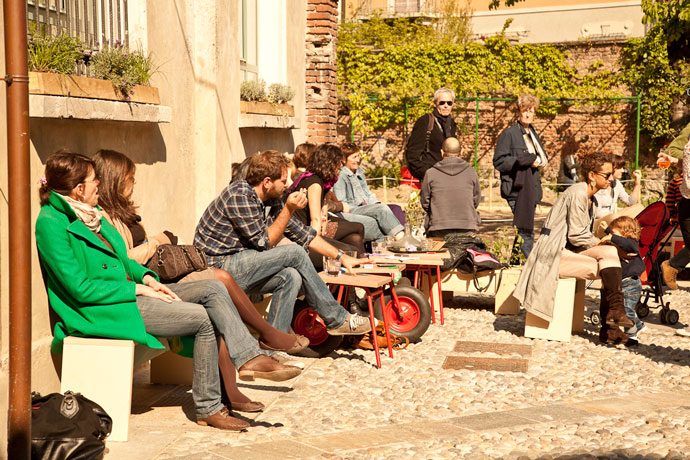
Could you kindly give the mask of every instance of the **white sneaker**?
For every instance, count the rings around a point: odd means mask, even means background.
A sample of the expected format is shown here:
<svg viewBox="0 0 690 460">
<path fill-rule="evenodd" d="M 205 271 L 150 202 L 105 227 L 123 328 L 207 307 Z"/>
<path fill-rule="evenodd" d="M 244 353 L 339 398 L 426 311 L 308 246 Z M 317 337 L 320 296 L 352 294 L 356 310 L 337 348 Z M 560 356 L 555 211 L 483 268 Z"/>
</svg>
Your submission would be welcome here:
<svg viewBox="0 0 690 460">
<path fill-rule="evenodd" d="M 344 323 L 338 327 L 332 329 L 328 329 L 328 334 L 333 335 L 361 335 L 371 331 L 370 318 L 365 317 L 354 314 L 350 314 Z"/>
<path fill-rule="evenodd" d="M 643 322 L 641 326 L 636 330 L 636 335 L 649 330 L 646 324 Z"/>
</svg>

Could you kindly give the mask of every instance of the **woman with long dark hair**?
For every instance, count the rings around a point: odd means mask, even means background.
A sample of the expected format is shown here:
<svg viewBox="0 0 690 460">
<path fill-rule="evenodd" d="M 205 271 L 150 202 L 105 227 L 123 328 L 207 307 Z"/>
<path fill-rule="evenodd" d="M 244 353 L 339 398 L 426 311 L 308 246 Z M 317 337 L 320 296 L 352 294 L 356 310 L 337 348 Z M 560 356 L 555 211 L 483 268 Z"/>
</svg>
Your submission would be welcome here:
<svg viewBox="0 0 690 460">
<path fill-rule="evenodd" d="M 112 224 L 125 241 L 129 257 L 144 265 L 151 259 L 160 244 L 177 244 L 177 237 L 169 231 L 149 236 L 142 225 L 140 217 L 132 200 L 135 182 L 136 165 L 130 158 L 119 152 L 111 150 L 100 150 L 92 157 L 100 182 L 99 203 L 105 213 L 104 217 Z M 259 332 L 262 346 L 267 349 L 287 351 L 291 353 L 297 353 L 306 347 L 309 342 L 305 337 L 287 333 L 277 330 L 260 315 L 251 301 L 228 272 L 215 268 L 209 268 L 202 271 L 194 272 L 179 280 L 179 283 L 203 280 L 218 280 L 224 284 L 242 320 Z M 221 345 L 219 353 L 221 372 L 226 391 L 234 409 L 242 411 L 255 412 L 262 410 L 263 404 L 252 401 L 240 392 L 235 382 L 235 370 L 225 347 Z"/>
<path fill-rule="evenodd" d="M 288 192 L 305 189 L 307 194 L 308 204 L 306 208 L 295 211 L 295 215 L 306 225 L 313 227 L 316 231 L 330 243 L 340 249 L 347 250 L 356 250 L 360 256 L 365 253 L 364 242 L 364 226 L 359 223 L 351 222 L 337 217 L 329 216 L 328 212 L 334 210 L 328 208 L 329 204 L 325 198 L 327 193 L 333 188 L 339 177 L 340 170 L 343 165 L 343 157 L 341 149 L 335 144 L 326 143 L 318 146 L 309 158 L 306 170 L 297 176 Z M 318 270 L 322 268 L 321 256 L 310 256 Z"/>
</svg>

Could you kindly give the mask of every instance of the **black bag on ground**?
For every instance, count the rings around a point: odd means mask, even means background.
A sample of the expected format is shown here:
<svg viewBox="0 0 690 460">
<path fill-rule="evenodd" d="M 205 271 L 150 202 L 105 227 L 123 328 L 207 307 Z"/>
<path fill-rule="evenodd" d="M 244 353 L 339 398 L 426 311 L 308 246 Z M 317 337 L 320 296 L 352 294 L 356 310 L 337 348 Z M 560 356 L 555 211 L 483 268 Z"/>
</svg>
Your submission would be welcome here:
<svg viewBox="0 0 690 460">
<path fill-rule="evenodd" d="M 485 291 L 489 286 L 494 277 L 492 273 L 486 286 L 480 287 L 477 277 L 477 272 L 501 270 L 506 267 L 496 256 L 487 250 L 484 242 L 479 238 L 472 234 L 460 233 L 451 233 L 444 236 L 445 246 L 450 254 L 450 258 L 444 260 L 444 265 L 441 267 L 444 272 L 453 269 L 457 269 L 468 274 L 472 274 L 475 287 L 479 292 Z M 499 273 L 498 285 L 500 283 L 501 278 Z"/>
<path fill-rule="evenodd" d="M 105 451 L 105 439 L 112 431 L 112 419 L 99 405 L 80 394 L 67 391 L 64 396 L 58 393 L 53 393 L 43 396 L 37 393 L 32 393 L 32 434 L 31 447 L 33 460 L 84 460 L 103 459 Z"/>
</svg>

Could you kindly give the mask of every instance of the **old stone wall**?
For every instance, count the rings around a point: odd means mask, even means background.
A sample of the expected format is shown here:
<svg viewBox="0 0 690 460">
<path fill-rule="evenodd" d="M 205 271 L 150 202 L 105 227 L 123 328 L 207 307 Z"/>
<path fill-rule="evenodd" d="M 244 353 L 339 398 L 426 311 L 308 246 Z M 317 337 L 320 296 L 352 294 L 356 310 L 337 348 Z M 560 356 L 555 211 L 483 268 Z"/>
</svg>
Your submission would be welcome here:
<svg viewBox="0 0 690 460">
<path fill-rule="evenodd" d="M 548 179 L 555 180 L 562 155 L 572 153 L 579 154 L 594 149 L 606 149 L 634 161 L 635 151 L 636 104 L 622 101 L 606 103 L 579 103 L 568 106 L 562 106 L 556 115 L 538 116 L 535 125 L 550 158 L 549 165 L 545 174 Z M 478 130 L 476 126 L 476 101 L 457 101 L 453 112 L 460 129 L 460 138 L 466 153 L 477 156 L 480 166 L 480 175 L 487 177 L 493 174 L 491 162 L 496 142 L 501 132 L 516 119 L 516 107 L 514 103 L 502 102 L 480 102 Z M 602 43 L 576 43 L 560 44 L 572 64 L 581 75 L 595 69 L 619 70 L 619 60 L 623 44 L 619 42 Z M 366 137 L 356 135 L 355 139 L 370 155 L 373 164 L 384 164 L 402 160 L 405 140 L 415 121 L 411 119 L 407 131 L 401 125 Z M 342 113 L 338 120 L 338 134 L 341 141 L 350 140 L 349 117 Z"/>
<path fill-rule="evenodd" d="M 338 0 L 307 0 L 306 60 L 306 115 L 307 141 L 315 143 L 320 143 L 333 140 L 336 135 L 337 114 L 336 79 L 336 55 L 338 4 Z"/>
</svg>

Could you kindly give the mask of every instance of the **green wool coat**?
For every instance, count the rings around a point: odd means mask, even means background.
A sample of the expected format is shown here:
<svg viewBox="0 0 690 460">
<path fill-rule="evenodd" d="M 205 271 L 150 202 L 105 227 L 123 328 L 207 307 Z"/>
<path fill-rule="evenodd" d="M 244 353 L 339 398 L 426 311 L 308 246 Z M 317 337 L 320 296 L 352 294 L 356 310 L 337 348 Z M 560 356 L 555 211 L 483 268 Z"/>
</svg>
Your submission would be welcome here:
<svg viewBox="0 0 690 460">
<path fill-rule="evenodd" d="M 59 194 L 53 192 L 46 204 L 42 206 L 35 227 L 37 249 L 51 308 L 56 312 L 60 319 L 55 326 L 52 350 L 57 353 L 61 352 L 65 336 L 96 337 L 132 340 L 151 348 L 162 349 L 161 343 L 153 336 L 147 333 L 136 303 L 136 283 L 141 283 L 146 273 L 156 277 L 155 273 L 128 258 L 125 243 L 111 224 L 105 218 L 101 219 L 101 235 L 113 246 L 112 250 L 80 221 L 71 207 Z"/>
</svg>

